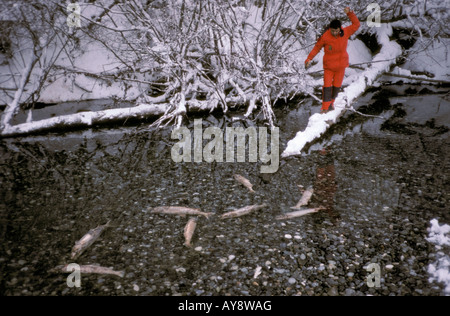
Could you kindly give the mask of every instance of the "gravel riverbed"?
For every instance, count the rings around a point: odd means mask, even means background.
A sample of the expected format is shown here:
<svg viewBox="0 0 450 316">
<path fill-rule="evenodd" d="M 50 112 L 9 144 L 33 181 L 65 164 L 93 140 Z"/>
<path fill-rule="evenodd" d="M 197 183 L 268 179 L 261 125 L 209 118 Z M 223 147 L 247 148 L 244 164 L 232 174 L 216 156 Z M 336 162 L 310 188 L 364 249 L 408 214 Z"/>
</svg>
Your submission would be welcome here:
<svg viewBox="0 0 450 316">
<path fill-rule="evenodd" d="M 335 132 L 322 143 L 314 145 L 308 154 L 283 160 L 276 174 L 260 174 L 260 163 L 175 163 L 170 158 L 171 143 L 167 134 L 157 135 L 131 128 L 70 133 L 63 136 L 46 136 L 1 140 L 2 195 L 0 268 L 1 272 L 0 295 L 184 295 L 188 296 L 231 295 L 245 296 L 338 295 L 407 295 L 434 296 L 445 295 L 443 282 L 431 281 L 428 267 L 443 253 L 449 255 L 448 247 L 438 248 L 427 240 L 431 220 L 437 218 L 441 224 L 450 223 L 448 208 L 449 194 L 449 132 L 442 125 L 414 124 L 404 121 L 382 126 L 383 120 L 369 119 L 355 125 L 346 133 Z M 124 278 L 108 275 L 81 275 L 81 287 L 67 287 L 67 274 L 51 273 L 50 269 L 60 264 L 71 263 L 70 252 L 73 245 L 90 229 L 110 220 L 113 224 L 75 263 L 82 265 L 95 264 L 125 271 Z M 216 214 L 210 218 L 198 217 L 192 248 L 184 246 L 183 230 L 189 217 L 150 213 L 148 206 L 179 205 L 194 207 Z M 316 188 L 309 208 L 327 203 L 327 210 L 288 220 L 275 220 L 276 216 L 290 211 L 302 196 L 299 186 Z M 248 205 L 266 203 L 266 208 L 239 218 L 221 219 L 217 215 Z M 252 181 L 256 193 L 252 194 L 232 178 L 236 172 Z M 293 133 L 282 129 L 281 148 Z M 321 183 L 317 175 L 325 175 L 326 184 Z"/>
</svg>

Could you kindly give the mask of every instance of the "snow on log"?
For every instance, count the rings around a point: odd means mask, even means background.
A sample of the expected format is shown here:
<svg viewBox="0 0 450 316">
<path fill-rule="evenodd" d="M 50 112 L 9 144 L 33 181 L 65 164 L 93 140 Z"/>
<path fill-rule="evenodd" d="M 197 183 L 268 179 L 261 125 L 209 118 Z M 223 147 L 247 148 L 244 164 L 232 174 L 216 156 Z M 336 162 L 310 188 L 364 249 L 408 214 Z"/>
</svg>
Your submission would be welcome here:
<svg viewBox="0 0 450 316">
<path fill-rule="evenodd" d="M 135 107 L 111 109 L 100 111 L 81 112 L 76 114 L 64 115 L 47 119 L 14 125 L 7 125 L 2 131 L 0 135 L 4 137 L 14 136 L 26 134 L 33 132 L 48 130 L 53 128 L 71 126 L 90 126 L 93 124 L 103 123 L 116 120 L 120 120 L 137 117 L 156 116 L 162 115 L 166 110 L 167 105 L 163 103 L 164 104 L 141 104 Z"/>
<path fill-rule="evenodd" d="M 335 101 L 335 110 L 324 114 L 316 113 L 309 118 L 308 124 L 304 131 L 298 132 L 294 138 L 288 142 L 287 146 L 281 156 L 284 157 L 300 154 L 305 145 L 319 137 L 333 124 L 337 122 L 339 117 L 345 112 L 347 107 L 369 87 L 371 86 L 378 76 L 389 70 L 392 64 L 395 64 L 396 58 L 400 56 L 402 52 L 400 45 L 394 41 L 390 41 L 389 37 L 393 31 L 389 24 L 384 24 L 377 29 L 377 40 L 382 46 L 380 52 L 373 58 L 371 67 L 362 72 L 355 81 L 345 88 L 338 96 Z"/>
</svg>

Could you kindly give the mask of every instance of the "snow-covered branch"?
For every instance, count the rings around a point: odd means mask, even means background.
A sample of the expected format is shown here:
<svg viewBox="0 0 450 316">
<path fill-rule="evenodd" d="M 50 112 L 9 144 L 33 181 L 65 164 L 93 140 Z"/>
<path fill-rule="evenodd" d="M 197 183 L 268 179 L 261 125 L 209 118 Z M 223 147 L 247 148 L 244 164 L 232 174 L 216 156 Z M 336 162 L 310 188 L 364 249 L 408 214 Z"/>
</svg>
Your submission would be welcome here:
<svg viewBox="0 0 450 316">
<path fill-rule="evenodd" d="M 78 127 L 82 126 L 89 127 L 96 124 L 100 124 L 113 121 L 130 119 L 131 118 L 143 118 L 151 116 L 159 116 L 163 114 L 166 109 L 166 104 L 142 104 L 138 106 L 127 108 L 112 109 L 100 111 L 84 112 L 68 115 L 64 115 L 36 121 L 9 126 L 8 128 L 2 131 L 1 136 L 5 137 L 16 136 L 58 128 L 74 127 Z"/>
</svg>

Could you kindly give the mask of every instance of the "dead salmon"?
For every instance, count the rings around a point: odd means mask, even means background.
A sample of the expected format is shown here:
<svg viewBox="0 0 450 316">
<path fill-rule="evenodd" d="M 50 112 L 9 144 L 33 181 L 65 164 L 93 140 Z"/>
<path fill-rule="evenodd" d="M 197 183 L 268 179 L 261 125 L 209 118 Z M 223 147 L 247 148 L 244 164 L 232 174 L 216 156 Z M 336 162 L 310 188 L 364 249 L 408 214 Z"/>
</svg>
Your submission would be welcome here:
<svg viewBox="0 0 450 316">
<path fill-rule="evenodd" d="M 198 209 L 191 208 L 179 206 L 161 206 L 157 207 L 149 208 L 150 209 L 152 213 L 168 214 L 181 215 L 199 215 L 207 217 L 207 218 L 213 214 L 214 213 L 208 212 L 203 212 Z"/>
<path fill-rule="evenodd" d="M 106 224 L 102 225 L 99 226 L 88 231 L 80 240 L 76 242 L 72 249 L 71 258 L 74 259 L 78 258 L 84 251 L 96 241 L 104 230 L 109 226 L 110 222 L 109 220 Z"/>
<path fill-rule="evenodd" d="M 192 247 L 191 241 L 197 224 L 197 219 L 195 218 L 191 218 L 187 223 L 184 229 L 185 245 L 188 247 Z"/>
<path fill-rule="evenodd" d="M 290 208 L 293 209 L 299 209 L 303 206 L 307 205 L 309 202 L 312 196 L 314 191 L 313 188 L 308 188 L 308 189 L 304 191 L 301 198 L 297 204 L 296 206 Z"/>
<path fill-rule="evenodd" d="M 281 220 L 294 218 L 317 212 L 324 208 L 319 207 L 318 208 L 314 208 L 304 209 L 287 213 L 280 215 L 276 217 L 277 220 Z"/>
<path fill-rule="evenodd" d="M 263 204 L 261 205 L 252 205 L 248 206 L 235 210 L 222 214 L 221 217 L 222 219 L 235 217 L 239 217 L 250 213 L 256 211 L 260 210 L 268 206 L 266 205 L 268 204 Z"/>
<path fill-rule="evenodd" d="M 117 271 L 107 267 L 104 267 L 96 265 L 78 265 L 80 274 L 81 273 L 92 274 L 96 274 L 115 275 L 120 277 L 124 277 L 125 273 L 124 271 Z M 66 265 L 59 265 L 49 271 L 54 272 L 60 272 L 64 273 L 67 272 L 72 272 L 74 271 L 74 267 L 70 267 L 67 263 Z"/>
<path fill-rule="evenodd" d="M 249 180 L 242 176 L 238 174 L 234 174 L 234 179 L 243 185 L 250 190 L 251 193 L 255 193 L 255 192 L 252 188 L 253 186 L 251 182 Z"/>
</svg>

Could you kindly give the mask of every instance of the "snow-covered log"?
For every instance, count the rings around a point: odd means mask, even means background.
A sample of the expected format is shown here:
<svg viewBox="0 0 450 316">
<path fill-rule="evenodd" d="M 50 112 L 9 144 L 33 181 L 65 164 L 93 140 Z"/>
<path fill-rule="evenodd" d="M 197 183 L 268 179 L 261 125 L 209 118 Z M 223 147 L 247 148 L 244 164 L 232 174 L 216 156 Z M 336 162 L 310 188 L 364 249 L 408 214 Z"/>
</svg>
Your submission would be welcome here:
<svg viewBox="0 0 450 316">
<path fill-rule="evenodd" d="M 21 135 L 53 129 L 59 127 L 91 126 L 94 124 L 104 123 L 116 120 L 122 120 L 132 118 L 141 118 L 149 116 L 159 116 L 165 113 L 167 104 L 163 103 L 164 104 L 141 104 L 138 106 L 127 108 L 110 109 L 101 111 L 80 112 L 75 114 L 59 116 L 32 122 L 14 125 L 10 125 L 3 129 L 0 135 L 4 137 L 15 136 Z"/>
<path fill-rule="evenodd" d="M 309 118 L 308 124 L 305 130 L 298 132 L 294 138 L 288 142 L 287 147 L 282 154 L 282 157 L 300 154 L 305 145 L 320 137 L 333 124 L 337 122 L 339 118 L 359 95 L 360 96 L 381 74 L 388 71 L 392 65 L 396 63 L 396 59 L 402 54 L 402 50 L 399 44 L 388 39 L 392 32 L 392 27 L 388 24 L 383 24 L 377 30 L 377 40 L 382 46 L 381 51 L 372 59 L 372 65 L 360 74 L 356 80 L 344 89 L 338 96 L 335 101 L 335 110 L 324 114 L 316 113 Z"/>
</svg>

